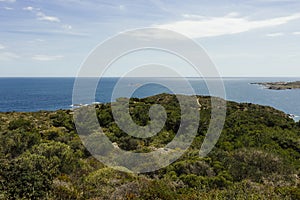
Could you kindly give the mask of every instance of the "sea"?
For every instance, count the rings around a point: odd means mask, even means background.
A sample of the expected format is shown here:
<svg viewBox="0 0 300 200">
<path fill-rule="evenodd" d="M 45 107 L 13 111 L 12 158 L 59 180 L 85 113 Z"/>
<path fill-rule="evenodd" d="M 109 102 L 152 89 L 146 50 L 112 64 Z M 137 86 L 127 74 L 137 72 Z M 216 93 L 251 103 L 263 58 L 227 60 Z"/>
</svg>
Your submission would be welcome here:
<svg viewBox="0 0 300 200">
<path fill-rule="evenodd" d="M 48 111 L 63 109 L 71 109 L 75 106 L 72 100 L 75 78 L 0 78 L 0 112 L 30 112 L 43 110 Z M 291 81 L 299 81 L 300 78 L 278 78 L 274 77 L 270 78 L 231 78 L 227 77 L 222 79 L 225 90 L 225 99 L 230 101 L 251 103 L 270 106 L 289 114 L 293 117 L 295 121 L 300 121 L 300 89 L 288 90 L 270 90 L 260 85 L 250 83 L 264 82 Z M 141 98 L 162 93 L 175 93 L 169 88 L 176 88 L 176 93 L 184 94 L 188 95 L 192 93 L 187 88 L 187 84 L 179 78 L 124 78 L 119 86 L 121 92 L 116 95 L 113 91 L 120 78 L 106 77 L 99 80 L 96 85 L 96 89 L 94 93 L 94 102 L 106 103 L 114 101 L 119 97 L 136 97 Z M 185 78 L 197 95 L 213 96 L 208 89 L 206 79 L 200 78 Z M 86 100 L 84 91 L 82 94 L 82 102 L 75 102 L 83 105 L 94 103 Z M 209 81 L 215 81 L 211 77 Z M 136 91 L 132 92 L 133 87 Z M 86 87 L 89 87 L 87 83 Z"/>
</svg>

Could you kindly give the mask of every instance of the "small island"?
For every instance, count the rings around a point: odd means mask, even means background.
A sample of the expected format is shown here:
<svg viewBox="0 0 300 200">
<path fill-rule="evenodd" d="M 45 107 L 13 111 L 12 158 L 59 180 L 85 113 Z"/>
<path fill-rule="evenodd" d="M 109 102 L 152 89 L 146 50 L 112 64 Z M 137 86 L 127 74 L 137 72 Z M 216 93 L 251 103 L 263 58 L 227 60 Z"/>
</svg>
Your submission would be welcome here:
<svg viewBox="0 0 300 200">
<path fill-rule="evenodd" d="M 264 82 L 250 83 L 252 84 L 256 84 L 261 85 L 267 88 L 268 89 L 275 90 L 279 90 L 296 89 L 300 89 L 300 81 L 295 81 L 293 82 Z"/>
</svg>

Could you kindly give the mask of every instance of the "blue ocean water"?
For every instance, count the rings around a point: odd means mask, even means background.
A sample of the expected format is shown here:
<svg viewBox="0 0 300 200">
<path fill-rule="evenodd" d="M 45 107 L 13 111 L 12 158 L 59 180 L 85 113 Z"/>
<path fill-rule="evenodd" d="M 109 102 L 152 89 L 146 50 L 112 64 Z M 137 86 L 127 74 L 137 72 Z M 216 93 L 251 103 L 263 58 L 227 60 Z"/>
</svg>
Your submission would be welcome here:
<svg viewBox="0 0 300 200">
<path fill-rule="evenodd" d="M 0 78 L 0 112 L 21 111 L 27 112 L 30 111 L 49 110 L 70 109 L 72 104 L 72 95 L 75 78 Z M 269 90 L 257 85 L 249 84 L 253 82 L 291 81 L 300 80 L 300 78 L 223 78 L 226 94 L 226 99 L 238 102 L 246 102 L 271 106 L 290 114 L 295 114 L 296 120 L 300 120 L 300 94 L 300 90 Z M 145 97 L 161 93 L 170 93 L 171 91 L 163 85 L 153 84 L 145 84 L 154 80 L 145 78 L 126 78 L 121 87 L 121 92 L 118 96 L 125 96 L 132 87 L 140 87 L 133 94 L 134 97 Z M 116 100 L 111 98 L 114 87 L 119 78 L 102 78 L 99 83 L 96 91 L 95 102 L 108 102 Z M 187 78 L 196 93 L 200 95 L 210 95 L 204 80 L 197 78 Z M 186 86 L 179 79 L 173 78 L 159 78 L 161 82 L 171 85 L 176 88 L 177 93 L 188 94 Z M 82 97 L 82 104 L 92 102 L 85 102 L 83 92 Z"/>
</svg>

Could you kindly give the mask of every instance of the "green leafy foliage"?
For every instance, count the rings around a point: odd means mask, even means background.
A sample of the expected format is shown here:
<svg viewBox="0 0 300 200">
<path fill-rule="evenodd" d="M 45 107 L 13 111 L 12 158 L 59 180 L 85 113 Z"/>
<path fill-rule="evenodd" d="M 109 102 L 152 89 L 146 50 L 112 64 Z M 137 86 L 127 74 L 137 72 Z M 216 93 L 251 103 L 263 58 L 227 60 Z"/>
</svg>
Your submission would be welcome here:
<svg viewBox="0 0 300 200">
<path fill-rule="evenodd" d="M 1 189 L 5 195 L 6 199 L 39 199 L 46 196 L 47 192 L 51 189 L 52 180 L 53 176 L 53 170 L 51 167 L 52 163 L 46 157 L 39 155 L 35 154 L 31 154 L 27 152 L 23 154 L 17 158 L 5 162 L 1 162 Z"/>
<path fill-rule="evenodd" d="M 11 130 L 19 129 L 20 128 L 24 130 L 30 130 L 32 127 L 33 129 L 33 127 L 30 121 L 22 118 L 20 118 L 15 120 L 14 120 L 10 122 L 9 121 L 8 129 Z"/>
<path fill-rule="evenodd" d="M 120 129 L 114 120 L 111 109 L 112 104 L 100 104 L 91 106 L 91 111 L 96 115 L 104 133 L 111 141 L 113 145 L 107 143 L 99 144 L 96 140 L 105 135 L 96 133 L 97 128 L 93 125 L 91 115 L 83 110 L 79 110 L 80 114 L 73 116 L 73 112 L 61 110 L 53 112 L 17 113 L 0 113 L 0 199 L 289 199 L 296 200 L 300 199 L 300 125 L 292 120 L 284 113 L 270 107 L 244 103 L 227 102 L 227 114 L 225 124 L 221 135 L 214 149 L 204 158 L 199 158 L 199 152 L 210 122 L 211 112 L 210 97 L 198 97 L 201 107 L 199 107 L 200 118 L 198 132 L 191 146 L 179 160 L 164 168 L 154 172 L 143 174 L 132 174 L 108 168 L 92 157 L 82 143 L 81 139 L 90 145 L 94 151 L 103 152 L 107 157 L 114 148 L 137 152 L 149 152 L 164 148 L 175 136 L 181 124 L 181 109 L 175 95 L 162 94 L 142 99 L 133 98 L 129 100 L 129 113 L 135 123 L 140 126 L 145 126 L 151 123 L 149 112 L 152 105 L 159 104 L 163 106 L 167 115 L 166 123 L 157 135 L 143 139 L 130 136 Z M 84 133 L 82 138 L 78 137 L 76 130 L 80 130 Z M 185 132 L 191 131 L 191 127 L 184 127 Z M 79 122 L 75 128 L 73 117 Z M 124 102 L 129 99 L 121 98 L 119 102 Z"/>
</svg>

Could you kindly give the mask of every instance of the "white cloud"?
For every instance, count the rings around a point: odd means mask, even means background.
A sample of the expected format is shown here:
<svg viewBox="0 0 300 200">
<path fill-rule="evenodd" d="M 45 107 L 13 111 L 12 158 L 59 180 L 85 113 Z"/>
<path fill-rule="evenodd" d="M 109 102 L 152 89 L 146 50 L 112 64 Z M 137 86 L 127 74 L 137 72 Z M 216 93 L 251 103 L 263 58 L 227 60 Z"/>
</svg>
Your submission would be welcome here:
<svg viewBox="0 0 300 200">
<path fill-rule="evenodd" d="M 186 14 L 182 14 L 182 18 L 183 17 L 187 19 L 199 20 L 203 20 L 208 19 L 208 18 L 209 17 L 200 15 Z M 236 12 L 232 12 L 228 13 L 225 17 L 238 17 L 240 14 Z"/>
<path fill-rule="evenodd" d="M 18 57 L 21 57 L 16 54 L 11 52 L 0 52 L 0 61 L 9 61 L 14 60 L 20 58 Z"/>
<path fill-rule="evenodd" d="M 43 39 L 41 39 L 37 38 L 39 39 L 35 39 L 35 41 L 40 42 L 45 42 L 45 40 Z"/>
<path fill-rule="evenodd" d="M 4 7 L 5 10 L 14 10 L 14 8 L 8 7 Z"/>
<path fill-rule="evenodd" d="M 241 15 L 237 12 L 231 12 L 226 15 L 228 17 L 237 17 Z"/>
<path fill-rule="evenodd" d="M 187 14 L 182 14 L 182 17 L 189 19 L 204 19 L 207 17 L 199 15 Z"/>
<path fill-rule="evenodd" d="M 52 16 L 48 16 L 41 12 L 39 12 L 36 14 L 38 18 L 36 19 L 43 21 L 56 22 L 60 22 L 60 19 L 58 17 Z"/>
<path fill-rule="evenodd" d="M 38 38 L 37 39 L 29 40 L 26 42 L 29 44 L 39 44 L 45 42 L 46 40 Z"/>
<path fill-rule="evenodd" d="M 238 13 L 230 13 L 223 17 L 208 17 L 198 16 L 198 20 L 195 15 L 190 16 L 185 14 L 186 19 L 178 21 L 165 24 L 155 25 L 154 26 L 159 28 L 163 28 L 175 31 L 186 35 L 193 38 L 209 37 L 216 36 L 241 33 L 261 28 L 273 27 L 281 25 L 300 18 L 300 13 L 295 14 L 288 16 L 267 19 L 259 20 L 251 20 L 246 17 L 237 17 Z"/>
<path fill-rule="evenodd" d="M 1 44 L 0 45 L 0 50 L 6 49 L 5 48 L 5 46 Z"/>
<path fill-rule="evenodd" d="M 34 60 L 39 61 L 53 61 L 62 59 L 64 56 L 60 55 L 35 55 L 31 58 Z"/>
<path fill-rule="evenodd" d="M 13 3 L 17 1 L 15 0 L 0 0 L 0 2 L 2 2 Z"/>
<path fill-rule="evenodd" d="M 39 11 L 42 9 L 30 6 L 26 6 L 28 7 L 23 7 L 23 10 L 32 12 L 35 11 Z"/>
<path fill-rule="evenodd" d="M 23 10 L 29 11 L 33 11 L 35 9 L 33 7 L 29 6 L 28 7 L 24 7 Z"/>
<path fill-rule="evenodd" d="M 71 30 L 72 28 L 72 26 L 68 24 L 66 24 L 61 27 L 66 30 Z"/>
<path fill-rule="evenodd" d="M 265 35 L 269 37 L 275 37 L 282 36 L 285 34 L 281 32 L 277 33 L 270 33 Z"/>
<path fill-rule="evenodd" d="M 119 5 L 119 9 L 121 10 L 125 10 L 127 8 L 123 5 Z"/>
<path fill-rule="evenodd" d="M 293 35 L 300 35 L 300 31 L 298 32 L 293 32 Z"/>
<path fill-rule="evenodd" d="M 170 34 L 170 32 L 168 31 L 163 30 L 159 29 L 148 29 L 150 30 L 144 29 L 138 29 L 133 32 L 120 32 L 120 34 L 124 34 L 135 39 L 137 39 L 143 41 L 152 41 L 153 39 L 162 40 L 181 40 L 183 39 L 181 35 L 175 34 Z"/>
<path fill-rule="evenodd" d="M 43 21 L 56 22 L 60 23 L 58 22 L 61 22 L 59 18 L 54 16 L 49 16 L 42 12 L 40 12 L 41 9 L 40 8 L 36 8 L 31 6 L 26 6 L 28 7 L 24 7 L 23 10 L 35 13 L 37 17 L 38 20 Z"/>
<path fill-rule="evenodd" d="M 85 37 L 90 37 L 91 35 L 87 32 L 82 32 L 70 31 L 62 30 L 52 29 L 34 30 L 29 30 L 23 29 L 25 30 L 16 30 L 15 33 L 20 34 L 32 34 L 36 35 L 39 34 L 45 34 L 53 36 L 57 35 L 68 36 Z"/>
</svg>

